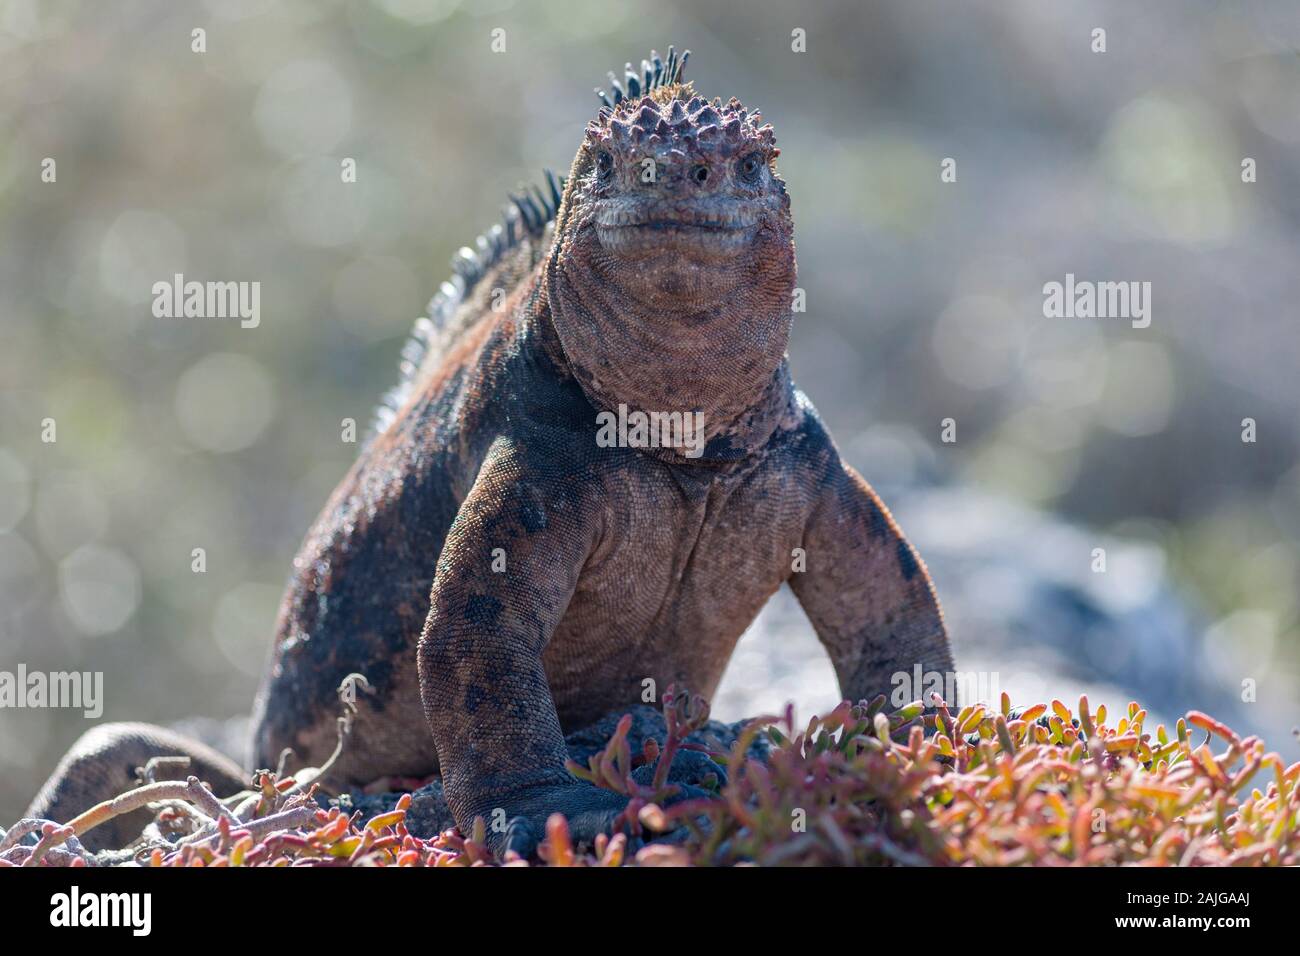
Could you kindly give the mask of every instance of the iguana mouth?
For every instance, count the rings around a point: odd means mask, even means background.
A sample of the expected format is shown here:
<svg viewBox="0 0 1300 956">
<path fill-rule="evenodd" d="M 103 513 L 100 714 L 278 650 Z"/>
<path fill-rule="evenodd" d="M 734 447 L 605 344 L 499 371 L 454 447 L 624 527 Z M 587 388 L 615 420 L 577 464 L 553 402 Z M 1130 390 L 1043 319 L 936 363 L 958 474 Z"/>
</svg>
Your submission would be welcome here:
<svg viewBox="0 0 1300 956">
<path fill-rule="evenodd" d="M 757 230 L 758 214 L 747 203 L 665 204 L 618 203 L 597 211 L 594 218 L 597 235 L 602 246 L 611 253 L 622 256 L 667 251 L 676 251 L 712 258 L 722 258 L 737 253 L 752 241 Z"/>
</svg>

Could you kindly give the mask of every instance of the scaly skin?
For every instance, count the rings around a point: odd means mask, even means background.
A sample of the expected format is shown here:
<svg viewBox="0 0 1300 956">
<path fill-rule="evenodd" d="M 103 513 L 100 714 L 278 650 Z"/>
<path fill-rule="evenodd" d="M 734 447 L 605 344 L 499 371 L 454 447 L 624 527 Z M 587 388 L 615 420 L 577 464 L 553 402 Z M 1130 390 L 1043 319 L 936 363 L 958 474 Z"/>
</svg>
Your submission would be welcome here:
<svg viewBox="0 0 1300 956">
<path fill-rule="evenodd" d="M 494 262 L 458 314 L 458 332 L 419 366 L 399 408 L 335 491 L 300 550 L 281 610 L 273 658 L 254 712 L 254 766 L 274 766 L 283 747 L 305 765 L 318 765 L 335 746 L 336 687 L 349 672 L 365 673 L 377 692 L 361 696 L 352 739 L 331 777 L 340 786 L 441 771 L 449 806 L 461 827 L 503 809 L 511 827 L 489 835 L 496 848 L 530 850 L 550 812 L 564 811 L 579 839 L 609 827 L 623 799 L 575 780 L 565 770 L 564 733 L 641 702 L 646 680 L 713 695 L 739 635 L 783 582 L 790 582 L 833 662 L 844 697 L 857 700 L 890 690 L 896 672 L 953 670 L 942 617 L 925 567 L 870 488 L 841 458 L 808 399 L 792 385 L 785 357 L 796 271 L 789 198 L 775 168 L 774 134 L 736 101 L 708 103 L 666 69 L 663 81 L 600 110 L 573 164 L 552 233 L 526 238 Z M 706 443 L 698 457 L 685 448 L 605 448 L 596 442 L 599 411 L 702 412 Z M 64 799 L 33 806 L 33 812 L 61 819 L 95 801 L 64 787 Z M 490 291 L 510 289 L 501 309 L 492 309 Z M 806 553 L 806 569 L 794 571 L 796 548 Z"/>
</svg>

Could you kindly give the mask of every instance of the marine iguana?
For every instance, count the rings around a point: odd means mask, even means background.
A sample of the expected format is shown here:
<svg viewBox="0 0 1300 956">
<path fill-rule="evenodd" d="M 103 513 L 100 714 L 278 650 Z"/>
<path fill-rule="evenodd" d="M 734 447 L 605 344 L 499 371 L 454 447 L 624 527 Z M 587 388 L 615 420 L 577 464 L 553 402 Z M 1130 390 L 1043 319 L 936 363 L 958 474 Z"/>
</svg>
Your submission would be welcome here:
<svg viewBox="0 0 1300 956">
<path fill-rule="evenodd" d="M 565 733 L 642 702 L 644 689 L 677 683 L 711 697 L 741 634 L 780 584 L 789 582 L 830 656 L 844 697 L 859 700 L 890 689 L 893 673 L 953 670 L 943 619 L 925 566 L 869 486 L 844 462 L 811 403 L 793 384 L 786 357 L 796 266 L 789 195 L 777 171 L 774 130 L 736 100 L 705 99 L 682 76 L 687 57 L 671 50 L 612 80 L 566 177 L 516 201 L 504 222 L 454 259 L 455 277 L 443 285 L 404 351 L 402 384 L 388 398 L 374 433 L 310 530 L 294 562 L 253 718 L 253 766 L 271 767 L 286 747 L 306 766 L 319 766 L 336 745 L 337 687 L 349 672 L 365 674 L 376 693 L 360 697 L 351 737 L 329 780 L 340 787 L 441 772 L 448 805 L 461 828 L 502 808 L 511 823 L 488 837 L 496 850 L 533 848 L 549 814 L 564 812 L 576 838 L 590 838 L 613 823 L 626 800 L 573 778 L 565 769 Z M 233 760 L 174 733 L 134 723 L 93 729 L 73 747 L 28 813 L 62 821 L 131 784 L 133 769 L 155 754 L 190 754 L 196 774 L 233 793 L 248 777 Z M 658 413 L 655 424 L 700 421 L 702 433 L 692 447 L 654 440 L 639 413 Z M 603 412 L 633 423 L 622 442 L 597 441 Z"/>
</svg>

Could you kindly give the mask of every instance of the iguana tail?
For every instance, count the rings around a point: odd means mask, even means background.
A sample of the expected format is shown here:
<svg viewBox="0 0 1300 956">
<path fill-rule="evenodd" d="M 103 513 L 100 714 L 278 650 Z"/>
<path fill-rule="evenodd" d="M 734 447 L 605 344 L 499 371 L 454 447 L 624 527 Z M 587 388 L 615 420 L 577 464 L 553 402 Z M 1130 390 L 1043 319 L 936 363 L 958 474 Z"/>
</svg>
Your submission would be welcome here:
<svg viewBox="0 0 1300 956">
<path fill-rule="evenodd" d="M 220 798 L 248 788 L 249 776 L 234 761 L 210 747 L 168 729 L 144 723 L 111 723 L 98 726 L 85 733 L 68 751 L 23 816 L 67 824 L 83 812 L 140 785 L 137 773 L 153 756 L 189 757 L 189 768 L 177 774 L 181 777 L 192 775 L 207 783 Z M 138 837 L 153 816 L 143 809 L 113 818 L 80 836 L 84 845 L 90 850 L 121 849 Z"/>
</svg>

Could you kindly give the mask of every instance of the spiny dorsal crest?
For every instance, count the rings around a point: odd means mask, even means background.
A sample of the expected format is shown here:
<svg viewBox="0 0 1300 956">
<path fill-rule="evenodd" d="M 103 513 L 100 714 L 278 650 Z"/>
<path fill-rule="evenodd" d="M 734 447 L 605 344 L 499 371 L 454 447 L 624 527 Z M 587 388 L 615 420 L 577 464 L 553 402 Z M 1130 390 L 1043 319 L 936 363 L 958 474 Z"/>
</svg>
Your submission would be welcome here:
<svg viewBox="0 0 1300 956">
<path fill-rule="evenodd" d="M 545 188 L 524 186 L 518 193 L 507 194 L 512 204 L 504 209 L 502 221 L 477 238 L 474 248 L 462 247 L 451 260 L 452 272 L 464 280 L 467 289 L 473 286 L 484 273 L 499 261 L 502 255 L 521 241 L 525 234 L 537 237 L 542 235 L 548 223 L 555 218 L 564 185 L 564 177 L 557 177 L 548 168 L 544 173 Z"/>
<path fill-rule="evenodd" d="M 611 90 L 609 94 L 597 87 L 595 91 L 602 103 L 611 108 L 630 98 L 635 98 L 661 87 L 673 86 L 683 82 L 683 72 L 691 51 L 685 51 L 678 57 L 673 46 L 669 46 L 667 60 L 662 59 L 656 51 L 652 50 L 650 60 L 642 60 L 640 73 L 634 71 L 630 62 L 626 64 L 624 80 L 621 84 L 613 71 L 608 73 Z"/>
<path fill-rule="evenodd" d="M 399 383 L 384 396 L 375 414 L 370 435 L 384 433 L 410 395 L 420 369 L 431 355 L 441 355 L 465 330 L 452 322 L 459 309 L 483 277 L 527 238 L 541 240 L 557 213 L 565 183 L 564 178 L 544 170 L 544 187 L 526 187 L 508 195 L 511 203 L 503 212 L 502 221 L 478 237 L 472 247 L 464 246 L 451 259 L 452 277 L 443 283 L 427 305 L 425 315 L 417 319 L 401 351 Z"/>
</svg>

